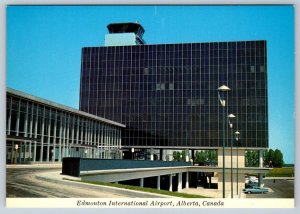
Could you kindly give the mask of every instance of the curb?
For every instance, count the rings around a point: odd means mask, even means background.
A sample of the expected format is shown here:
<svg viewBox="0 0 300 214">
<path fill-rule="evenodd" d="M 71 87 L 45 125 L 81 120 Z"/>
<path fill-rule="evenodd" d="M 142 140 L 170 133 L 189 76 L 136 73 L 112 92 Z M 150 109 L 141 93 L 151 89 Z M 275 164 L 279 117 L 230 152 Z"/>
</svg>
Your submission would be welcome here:
<svg viewBox="0 0 300 214">
<path fill-rule="evenodd" d="M 293 180 L 296 178 L 292 177 L 266 177 L 262 179 L 269 180 L 275 179 L 282 180 Z"/>
<path fill-rule="evenodd" d="M 7 163 L 6 168 L 11 168 L 9 169 L 16 168 L 57 168 L 61 169 L 62 168 L 62 164 L 61 163 L 55 164 L 46 164 L 37 163 L 33 164 L 8 164 Z"/>
</svg>

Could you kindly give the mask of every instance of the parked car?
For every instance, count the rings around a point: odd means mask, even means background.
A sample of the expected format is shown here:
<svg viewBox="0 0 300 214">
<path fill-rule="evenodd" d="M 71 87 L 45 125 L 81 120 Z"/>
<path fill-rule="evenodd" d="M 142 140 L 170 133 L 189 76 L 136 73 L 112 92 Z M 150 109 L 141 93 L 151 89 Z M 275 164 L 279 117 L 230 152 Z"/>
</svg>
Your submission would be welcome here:
<svg viewBox="0 0 300 214">
<path fill-rule="evenodd" d="M 255 176 L 249 176 L 249 181 L 254 182 L 258 182 L 258 178 Z"/>
<path fill-rule="evenodd" d="M 268 189 L 259 187 L 257 186 L 253 186 L 248 188 L 243 189 L 244 193 L 252 194 L 253 193 L 267 193 L 268 191 Z"/>
<path fill-rule="evenodd" d="M 255 176 L 245 176 L 245 184 L 248 184 L 249 182 L 258 183 L 258 178 Z"/>
<path fill-rule="evenodd" d="M 254 186 L 259 186 L 258 182 L 247 181 L 249 182 L 247 183 L 245 183 L 245 187 L 247 188 L 251 187 L 250 188 Z"/>
</svg>

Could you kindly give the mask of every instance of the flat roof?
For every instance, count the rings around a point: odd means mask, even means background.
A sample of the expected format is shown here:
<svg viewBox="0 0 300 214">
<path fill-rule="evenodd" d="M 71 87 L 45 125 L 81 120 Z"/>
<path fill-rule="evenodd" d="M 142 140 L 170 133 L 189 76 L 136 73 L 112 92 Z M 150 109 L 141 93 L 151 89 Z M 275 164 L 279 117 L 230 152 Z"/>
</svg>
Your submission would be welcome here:
<svg viewBox="0 0 300 214">
<path fill-rule="evenodd" d="M 125 125 L 117 122 L 100 117 L 76 109 L 60 104 L 35 96 L 7 87 L 7 93 L 12 95 L 18 97 L 30 100 L 33 102 L 37 103 L 54 108 L 68 112 L 74 114 L 92 119 L 100 121 L 106 123 L 124 128 L 126 127 Z"/>
<path fill-rule="evenodd" d="M 225 41 L 214 41 L 208 42 L 210 41 L 200 42 L 184 42 L 170 43 L 166 43 L 148 44 L 143 44 L 143 46 L 151 46 L 168 45 L 182 45 L 204 44 L 208 44 L 225 43 L 235 43 L 252 42 L 250 43 L 257 42 L 265 42 L 266 44 L 267 40 L 265 39 L 259 39 L 257 40 L 247 40 Z M 107 48 L 124 47 L 129 47 L 131 46 L 126 46 L 122 45 L 124 46 L 90 46 L 82 47 L 82 49 L 93 48 Z M 137 45 L 133 45 L 133 47 L 135 46 Z"/>
</svg>

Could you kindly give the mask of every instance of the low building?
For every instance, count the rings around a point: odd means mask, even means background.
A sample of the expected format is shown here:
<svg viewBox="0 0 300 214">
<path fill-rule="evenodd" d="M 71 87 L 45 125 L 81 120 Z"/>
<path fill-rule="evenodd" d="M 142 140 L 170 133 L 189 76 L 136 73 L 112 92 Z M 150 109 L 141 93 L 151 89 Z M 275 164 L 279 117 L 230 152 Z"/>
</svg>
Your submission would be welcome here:
<svg viewBox="0 0 300 214">
<path fill-rule="evenodd" d="M 121 148 L 121 130 L 125 125 L 80 111 L 66 106 L 18 91 L 13 89 L 7 88 L 6 113 L 7 117 L 6 122 L 6 134 L 7 138 L 6 147 L 6 163 L 23 163 L 46 162 L 61 162 L 63 157 L 78 157 L 91 158 L 118 159 L 122 157 Z"/>
</svg>

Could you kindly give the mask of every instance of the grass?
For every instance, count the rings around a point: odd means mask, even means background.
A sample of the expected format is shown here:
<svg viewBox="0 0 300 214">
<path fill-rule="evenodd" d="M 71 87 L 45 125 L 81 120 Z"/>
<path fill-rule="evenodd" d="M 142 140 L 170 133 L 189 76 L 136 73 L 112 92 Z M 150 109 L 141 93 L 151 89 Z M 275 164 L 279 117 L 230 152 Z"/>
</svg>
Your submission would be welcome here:
<svg viewBox="0 0 300 214">
<path fill-rule="evenodd" d="M 268 174 L 266 174 L 266 177 L 293 177 L 294 175 L 294 167 L 286 167 L 282 168 L 271 168 Z"/>
<path fill-rule="evenodd" d="M 175 197 L 188 198 L 209 198 L 204 196 L 198 195 L 188 194 L 184 193 L 172 192 L 164 190 L 159 190 L 152 188 L 147 188 L 135 186 L 126 185 L 114 183 L 110 183 L 95 181 L 81 181 L 69 179 L 64 179 L 67 180 L 84 183 L 97 185 L 114 187 L 119 188 L 131 190 L 140 191 L 145 192 L 158 194 L 171 196 Z"/>
</svg>

